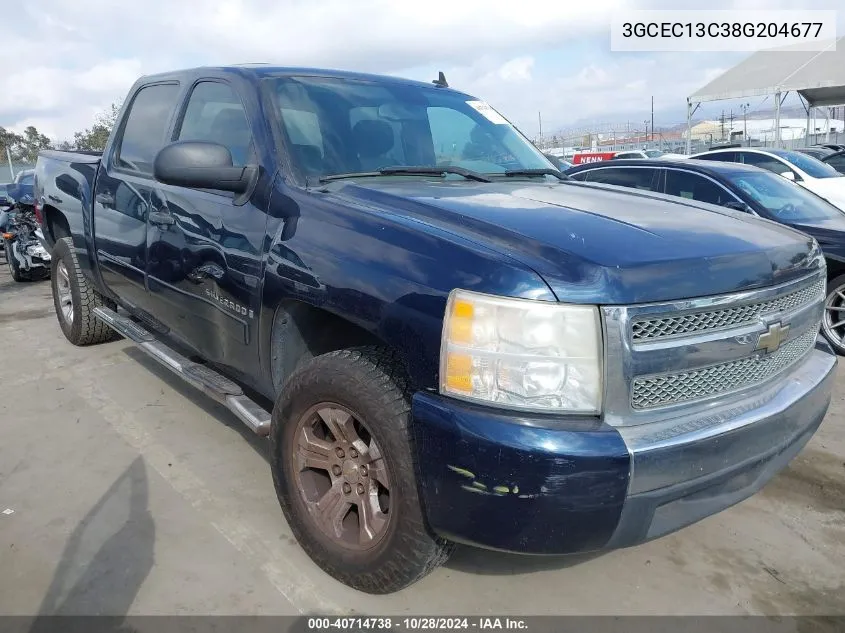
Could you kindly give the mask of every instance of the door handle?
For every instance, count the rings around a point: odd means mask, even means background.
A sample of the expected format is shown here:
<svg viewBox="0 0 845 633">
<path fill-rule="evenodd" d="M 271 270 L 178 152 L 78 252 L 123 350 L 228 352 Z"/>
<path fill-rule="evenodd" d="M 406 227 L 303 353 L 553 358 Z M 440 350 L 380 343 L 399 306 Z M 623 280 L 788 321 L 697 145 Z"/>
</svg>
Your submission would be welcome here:
<svg viewBox="0 0 845 633">
<path fill-rule="evenodd" d="M 163 211 L 153 211 L 148 214 L 148 217 L 150 224 L 158 226 L 169 226 L 175 224 L 175 220 L 170 213 Z"/>
<path fill-rule="evenodd" d="M 200 283 L 205 279 L 210 278 L 218 282 L 224 278 L 225 271 L 222 267 L 214 263 L 206 263 L 193 270 L 187 275 L 188 279 L 194 283 Z"/>
</svg>

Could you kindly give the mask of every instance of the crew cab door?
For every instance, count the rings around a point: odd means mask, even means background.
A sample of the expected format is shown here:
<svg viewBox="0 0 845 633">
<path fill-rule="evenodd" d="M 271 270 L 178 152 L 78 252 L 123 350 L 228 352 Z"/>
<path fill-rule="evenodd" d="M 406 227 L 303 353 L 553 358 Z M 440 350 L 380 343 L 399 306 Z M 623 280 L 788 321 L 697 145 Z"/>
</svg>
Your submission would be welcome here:
<svg viewBox="0 0 845 633">
<path fill-rule="evenodd" d="M 104 283 L 120 299 L 122 304 L 139 316 L 143 313 L 147 298 L 146 282 L 147 234 L 147 223 L 150 204 L 155 194 L 155 182 L 152 176 L 154 155 L 163 147 L 178 100 L 179 84 L 174 81 L 141 86 L 130 98 L 130 104 L 120 124 L 108 154 L 103 156 L 101 167 L 96 178 L 93 205 L 93 228 L 95 251 Z"/>
<path fill-rule="evenodd" d="M 198 352 L 207 360 L 244 374 L 257 360 L 256 335 L 260 302 L 260 281 L 266 224 L 265 211 L 249 203 L 239 204 L 231 192 L 180 187 L 157 182 L 150 203 L 147 234 L 147 281 L 154 314 L 169 330 L 170 334 Z M 242 101 L 231 85 L 221 80 L 201 79 L 191 86 L 177 118 L 171 140 L 198 140 L 220 143 L 229 149 L 235 166 L 256 163 L 253 135 Z"/>
</svg>

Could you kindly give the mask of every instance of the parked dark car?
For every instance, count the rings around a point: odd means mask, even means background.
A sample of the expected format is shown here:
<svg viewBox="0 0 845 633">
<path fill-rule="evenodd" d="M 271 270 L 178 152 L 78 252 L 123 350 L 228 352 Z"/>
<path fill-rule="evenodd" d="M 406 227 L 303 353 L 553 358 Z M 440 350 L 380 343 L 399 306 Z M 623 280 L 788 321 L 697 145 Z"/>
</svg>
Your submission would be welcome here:
<svg viewBox="0 0 845 633">
<path fill-rule="evenodd" d="M 826 147 L 807 147 L 805 148 L 796 148 L 795 152 L 796 151 L 813 157 L 817 159 L 822 160 L 827 156 L 833 154 L 836 150 Z"/>
<path fill-rule="evenodd" d="M 830 154 L 821 159 L 824 162 L 832 167 L 840 173 L 845 174 L 845 150 L 841 150 Z"/>
<path fill-rule="evenodd" d="M 744 164 L 689 159 L 681 162 L 651 161 L 614 161 L 613 165 L 598 163 L 573 167 L 565 173 L 575 180 L 648 190 L 748 212 L 798 229 L 816 238 L 824 251 L 828 273 L 826 311 L 821 330 L 840 355 L 845 353 L 845 247 L 845 213 L 810 191 L 768 170 Z"/>
<path fill-rule="evenodd" d="M 47 151 L 38 155 L 35 189 L 45 235 L 53 250 L 53 300 L 61 332 L 76 346 L 107 342 L 115 330 L 183 379 L 226 406 L 255 433 L 270 437 L 270 467 L 280 505 L 300 545 L 331 576 L 359 590 L 386 594 L 411 584 L 445 561 L 455 542 L 530 554 L 564 554 L 631 546 L 666 534 L 746 499 L 786 466 L 814 434 L 828 409 L 837 357 L 818 333 L 823 311 L 825 262 L 815 240 L 799 231 L 744 214 L 646 192 L 593 187 L 564 178 L 528 139 L 485 102 L 447 86 L 382 76 L 262 65 L 195 69 L 143 77 L 132 87 L 102 155 Z"/>
</svg>

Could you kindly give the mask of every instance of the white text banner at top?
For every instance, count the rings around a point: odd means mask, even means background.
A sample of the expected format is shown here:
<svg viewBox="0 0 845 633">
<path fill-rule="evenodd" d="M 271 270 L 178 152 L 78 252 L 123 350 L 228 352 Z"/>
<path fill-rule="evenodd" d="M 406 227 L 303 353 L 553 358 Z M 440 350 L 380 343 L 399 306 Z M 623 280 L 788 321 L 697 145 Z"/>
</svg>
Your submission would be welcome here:
<svg viewBox="0 0 845 633">
<path fill-rule="evenodd" d="M 786 46 L 792 51 L 821 51 L 831 49 L 837 36 L 837 12 L 832 10 L 626 10 L 614 14 L 611 26 L 611 50 L 621 52 L 751 52 Z"/>
</svg>

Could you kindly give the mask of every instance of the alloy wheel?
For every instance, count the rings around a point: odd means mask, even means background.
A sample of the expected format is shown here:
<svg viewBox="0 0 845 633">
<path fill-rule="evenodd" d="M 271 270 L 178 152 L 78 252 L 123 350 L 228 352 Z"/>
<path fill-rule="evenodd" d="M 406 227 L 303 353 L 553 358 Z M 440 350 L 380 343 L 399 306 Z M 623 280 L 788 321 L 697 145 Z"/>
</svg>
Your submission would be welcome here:
<svg viewBox="0 0 845 633">
<path fill-rule="evenodd" d="M 62 316 L 66 323 L 73 324 L 74 310 L 72 294 L 68 271 L 63 261 L 59 261 L 57 267 L 57 284 L 56 284 L 60 308 Z"/>
<path fill-rule="evenodd" d="M 351 550 L 367 550 L 377 545 L 385 535 L 390 521 L 391 495 L 390 477 L 380 448 L 363 423 L 352 412 L 338 404 L 322 403 L 308 410 L 297 424 L 293 454 L 296 485 L 311 517 L 320 531 L 338 545 Z"/>
<path fill-rule="evenodd" d="M 830 342 L 839 347 L 839 351 L 845 351 L 845 285 L 835 288 L 828 296 L 825 303 L 825 309 L 822 324 L 823 333 Z"/>
</svg>

